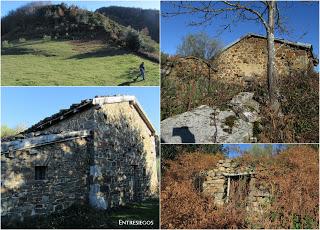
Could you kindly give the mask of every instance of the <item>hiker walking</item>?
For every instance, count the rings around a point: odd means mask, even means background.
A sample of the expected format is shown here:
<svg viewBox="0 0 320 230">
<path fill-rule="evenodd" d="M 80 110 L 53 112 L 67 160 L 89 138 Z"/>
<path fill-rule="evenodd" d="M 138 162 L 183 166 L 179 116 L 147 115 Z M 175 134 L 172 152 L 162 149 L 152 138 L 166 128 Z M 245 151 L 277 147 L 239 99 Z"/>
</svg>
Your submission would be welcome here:
<svg viewBox="0 0 320 230">
<path fill-rule="evenodd" d="M 142 62 L 139 67 L 140 71 L 140 77 L 141 75 L 144 81 L 145 79 L 145 71 L 144 62 Z"/>
</svg>

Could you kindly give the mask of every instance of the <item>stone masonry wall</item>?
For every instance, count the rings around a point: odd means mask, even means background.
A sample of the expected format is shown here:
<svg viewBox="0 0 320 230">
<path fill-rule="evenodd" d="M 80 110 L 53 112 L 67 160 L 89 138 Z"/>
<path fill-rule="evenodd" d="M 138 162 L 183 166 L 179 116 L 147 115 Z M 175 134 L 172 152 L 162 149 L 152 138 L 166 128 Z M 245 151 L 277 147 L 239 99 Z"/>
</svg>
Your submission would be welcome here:
<svg viewBox="0 0 320 230">
<path fill-rule="evenodd" d="M 63 120 L 43 130 L 42 133 L 58 133 L 85 129 L 92 131 L 92 136 L 89 142 L 82 138 L 75 141 L 66 141 L 62 143 L 51 144 L 11 153 L 12 158 L 2 157 L 2 178 L 4 187 L 2 187 L 2 216 L 20 218 L 40 214 L 48 214 L 68 207 L 77 200 L 84 200 L 88 199 L 90 204 L 98 208 L 106 209 L 129 203 L 133 201 L 142 200 L 149 196 L 157 194 L 158 188 L 156 165 L 156 157 L 155 138 L 135 108 L 128 102 L 97 105 Z M 48 177 L 45 181 L 35 181 L 35 166 L 47 163 Z"/>
<path fill-rule="evenodd" d="M 78 138 L 76 139 L 58 143 L 46 145 L 24 150 L 11 152 L 1 156 L 1 211 L 2 221 L 8 221 L 18 219 L 23 220 L 24 217 L 38 215 L 47 214 L 64 209 L 76 202 L 85 201 L 88 190 L 88 158 L 90 149 L 88 148 L 89 138 Z M 47 166 L 45 180 L 35 180 L 35 166 Z"/>
<path fill-rule="evenodd" d="M 91 198 L 94 205 L 102 208 L 123 205 L 135 200 L 141 200 L 157 192 L 156 156 L 154 138 L 150 131 L 133 106 L 126 102 L 102 105 L 100 110 L 97 110 L 95 114 L 95 122 L 98 124 L 94 134 L 95 138 L 94 145 L 95 151 L 94 163 L 97 167 L 93 169 L 96 172 L 91 175 L 93 183 L 91 190 Z"/>
<path fill-rule="evenodd" d="M 83 130 L 85 129 L 90 130 L 95 128 L 94 119 L 93 120 L 94 109 L 92 108 L 87 110 L 77 113 L 72 116 L 61 121 L 45 129 L 45 131 L 49 132 L 50 133 L 56 133 L 70 131 L 76 131 Z"/>
<path fill-rule="evenodd" d="M 263 206 L 264 208 L 270 199 L 270 195 L 266 188 L 260 187 L 262 186 L 257 187 L 256 182 L 255 173 L 253 169 L 249 167 L 239 167 L 236 163 L 229 159 L 224 160 L 220 160 L 214 169 L 199 173 L 195 178 L 194 183 L 196 188 L 206 195 L 214 198 L 214 201 L 217 206 L 223 206 L 228 202 L 228 198 L 232 198 L 227 196 L 228 177 L 230 178 L 235 177 L 239 177 L 243 179 L 246 177 L 248 178 L 248 188 L 249 190 L 246 199 L 247 205 L 246 207 L 248 211 L 263 212 Z"/>
<path fill-rule="evenodd" d="M 251 37 L 243 39 L 234 45 L 222 52 L 214 61 L 214 63 L 218 70 L 216 74 L 219 78 L 231 81 L 243 82 L 251 78 L 256 78 L 259 80 L 265 80 L 267 65 L 267 40 L 263 38 Z M 276 69 L 279 75 L 286 75 L 293 71 L 304 71 L 313 66 L 311 56 L 312 55 L 310 51 L 305 50 L 286 44 L 275 42 L 276 54 Z"/>
</svg>

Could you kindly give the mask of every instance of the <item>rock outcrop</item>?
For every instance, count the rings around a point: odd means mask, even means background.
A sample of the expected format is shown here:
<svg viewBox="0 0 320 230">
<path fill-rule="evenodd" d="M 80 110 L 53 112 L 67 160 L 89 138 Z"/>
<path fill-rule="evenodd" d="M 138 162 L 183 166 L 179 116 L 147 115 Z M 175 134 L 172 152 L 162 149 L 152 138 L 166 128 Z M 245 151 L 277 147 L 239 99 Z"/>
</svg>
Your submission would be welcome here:
<svg viewBox="0 0 320 230">
<path fill-rule="evenodd" d="M 259 103 L 253 99 L 254 93 L 248 92 L 241 92 L 232 99 L 228 105 L 229 109 L 223 110 L 217 107 L 211 107 L 204 105 L 202 105 L 195 109 L 166 119 L 161 122 L 161 141 L 165 143 L 246 143 L 256 142 L 253 132 L 254 125 L 261 120 L 259 115 L 260 109 Z"/>
</svg>

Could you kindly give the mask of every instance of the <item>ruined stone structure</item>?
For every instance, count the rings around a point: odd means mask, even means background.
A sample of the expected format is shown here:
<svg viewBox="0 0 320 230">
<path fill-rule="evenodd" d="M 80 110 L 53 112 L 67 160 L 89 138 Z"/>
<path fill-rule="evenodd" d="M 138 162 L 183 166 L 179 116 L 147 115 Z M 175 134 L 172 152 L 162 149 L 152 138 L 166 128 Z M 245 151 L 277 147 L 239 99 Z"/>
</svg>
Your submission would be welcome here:
<svg viewBox="0 0 320 230">
<path fill-rule="evenodd" d="M 237 83 L 243 85 L 247 85 L 247 83 L 266 81 L 267 69 L 267 40 L 265 36 L 254 34 L 248 34 L 223 48 L 217 56 L 212 61 L 207 61 L 194 57 L 175 57 L 163 65 L 161 71 L 162 75 L 167 76 L 171 74 L 175 75 L 179 75 L 176 71 L 186 70 L 191 72 L 190 68 L 196 69 L 196 73 L 200 76 L 205 76 L 209 78 L 223 80 L 227 82 Z M 295 72 L 305 72 L 309 69 L 318 65 L 318 60 L 314 55 L 312 45 L 297 42 L 293 42 L 281 39 L 275 39 L 276 59 L 276 70 L 279 77 Z"/>
<path fill-rule="evenodd" d="M 245 205 L 247 210 L 262 213 L 265 206 L 266 207 L 270 200 L 270 194 L 267 189 L 261 186 L 262 185 L 257 186 L 257 183 L 254 169 L 247 167 L 241 167 L 230 159 L 220 160 L 214 169 L 202 172 L 195 176 L 194 184 L 197 189 L 205 195 L 213 197 L 214 201 L 217 206 L 222 206 L 230 202 L 241 202 Z"/>
<path fill-rule="evenodd" d="M 264 80 L 267 73 L 267 40 L 265 36 L 253 34 L 248 34 L 229 45 L 225 47 L 217 57 L 213 60 L 213 64 L 218 71 L 214 75 L 221 79 L 239 82 L 251 81 L 253 77 Z M 287 75 L 294 71 L 306 71 L 314 66 L 318 65 L 318 60 L 314 55 L 312 51 L 312 45 L 308 44 L 292 42 L 281 39 L 275 39 L 276 59 L 276 70 L 279 76 L 283 75 Z"/>
<path fill-rule="evenodd" d="M 156 154 L 155 131 L 152 125 L 134 96 L 113 96 L 111 97 L 97 97 L 93 99 L 85 100 L 78 104 L 74 104 L 68 109 L 62 110 L 56 114 L 41 121 L 17 136 L 8 140 L 3 140 L 1 146 L 1 213 L 3 220 L 22 219 L 27 216 L 47 214 L 64 209 L 77 202 L 88 202 L 94 207 L 102 209 L 124 205 L 133 201 L 139 201 L 151 196 L 157 195 L 158 187 L 156 164 Z"/>
</svg>

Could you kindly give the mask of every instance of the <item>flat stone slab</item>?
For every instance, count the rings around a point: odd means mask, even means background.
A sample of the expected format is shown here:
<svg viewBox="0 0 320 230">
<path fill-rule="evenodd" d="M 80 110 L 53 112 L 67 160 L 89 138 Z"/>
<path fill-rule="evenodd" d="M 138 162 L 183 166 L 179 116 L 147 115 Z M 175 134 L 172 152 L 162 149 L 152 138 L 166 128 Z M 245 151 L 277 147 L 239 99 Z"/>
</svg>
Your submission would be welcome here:
<svg viewBox="0 0 320 230">
<path fill-rule="evenodd" d="M 161 122 L 161 141 L 164 143 L 237 143 L 250 142 L 250 138 L 253 136 L 252 132 L 253 124 L 243 120 L 236 115 L 231 109 L 222 111 L 217 108 L 213 108 L 205 105 L 203 105 L 195 109 L 166 119 Z M 225 123 L 227 118 L 232 118 L 233 121 L 232 128 Z"/>
</svg>

